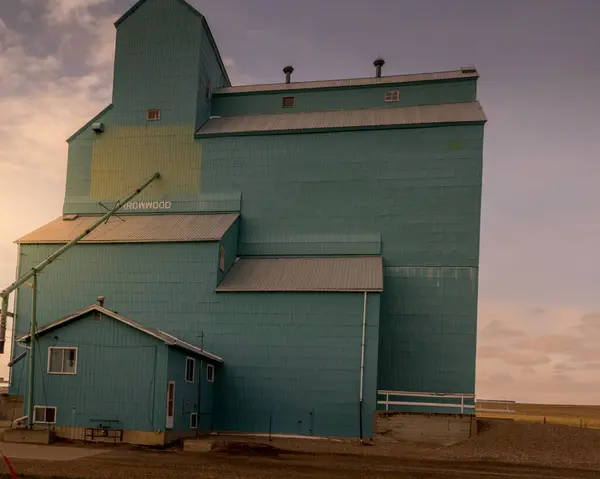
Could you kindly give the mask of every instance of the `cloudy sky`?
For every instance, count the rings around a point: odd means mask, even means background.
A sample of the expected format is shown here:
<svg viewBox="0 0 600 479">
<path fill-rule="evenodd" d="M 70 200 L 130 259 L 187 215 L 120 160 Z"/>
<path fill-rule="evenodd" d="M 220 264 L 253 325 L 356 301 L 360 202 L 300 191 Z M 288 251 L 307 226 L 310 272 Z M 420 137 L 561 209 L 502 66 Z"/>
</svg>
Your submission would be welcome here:
<svg viewBox="0 0 600 479">
<path fill-rule="evenodd" d="M 478 376 L 477 392 L 481 397 L 540 402 L 600 403 L 600 252 L 600 223 L 596 208 L 600 200 L 600 157 L 596 141 L 600 135 L 600 28 L 600 0 L 360 0 L 191 0 L 193 5 L 206 15 L 234 84 L 281 81 L 283 65 L 294 64 L 294 80 L 306 80 L 372 76 L 372 61 L 380 54 L 386 59 L 384 74 L 415 73 L 454 69 L 474 63 L 481 74 L 478 95 L 490 120 L 486 126 L 480 292 Z M 135 0 L 0 0 L 0 172 L 1 176 L 0 281 L 4 286 L 13 280 L 17 256 L 12 240 L 60 215 L 64 190 L 67 137 L 110 102 L 114 34 L 113 21 L 133 4 Z"/>
</svg>

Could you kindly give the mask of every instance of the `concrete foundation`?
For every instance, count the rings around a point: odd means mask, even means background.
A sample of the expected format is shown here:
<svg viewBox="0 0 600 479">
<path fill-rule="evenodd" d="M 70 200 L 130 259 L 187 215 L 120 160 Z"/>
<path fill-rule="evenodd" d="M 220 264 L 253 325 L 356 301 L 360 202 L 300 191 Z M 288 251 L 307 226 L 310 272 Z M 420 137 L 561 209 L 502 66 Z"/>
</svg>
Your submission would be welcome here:
<svg viewBox="0 0 600 479">
<path fill-rule="evenodd" d="M 56 436 L 54 431 L 43 429 L 45 430 L 37 429 L 6 429 L 3 434 L 3 441 L 9 443 L 38 444 L 50 444 L 54 441 Z"/>
<path fill-rule="evenodd" d="M 198 435 L 196 431 L 184 431 L 180 432 L 174 431 L 158 432 L 125 430 L 123 433 L 123 443 L 150 446 L 162 446 L 171 444 L 181 439 L 190 438 L 194 438 Z M 71 440 L 84 441 L 85 428 L 67 427 L 54 427 L 57 437 Z M 114 443 L 113 438 L 96 437 L 93 442 L 112 443 Z"/>
<path fill-rule="evenodd" d="M 169 431 L 171 430 L 165 432 L 165 436 L 164 441 L 165 444 L 171 444 L 179 440 L 184 439 L 196 438 L 198 436 L 198 432 L 195 430 L 177 432 L 179 431 Z"/>
<path fill-rule="evenodd" d="M 123 443 L 150 446 L 162 446 L 166 444 L 164 432 L 140 431 L 125 430 L 123 433 Z M 54 430 L 56 434 L 56 437 L 66 439 L 78 441 L 83 441 L 85 436 L 85 428 L 69 427 L 55 427 Z M 114 443 L 114 439 L 110 438 L 96 437 L 93 442 L 110 444 Z"/>
<path fill-rule="evenodd" d="M 448 445 L 459 443 L 477 434 L 477 423 L 475 417 L 470 415 L 419 414 L 391 412 L 378 412 L 376 419 L 376 433 L 374 437 L 375 441 L 401 441 Z"/>
</svg>

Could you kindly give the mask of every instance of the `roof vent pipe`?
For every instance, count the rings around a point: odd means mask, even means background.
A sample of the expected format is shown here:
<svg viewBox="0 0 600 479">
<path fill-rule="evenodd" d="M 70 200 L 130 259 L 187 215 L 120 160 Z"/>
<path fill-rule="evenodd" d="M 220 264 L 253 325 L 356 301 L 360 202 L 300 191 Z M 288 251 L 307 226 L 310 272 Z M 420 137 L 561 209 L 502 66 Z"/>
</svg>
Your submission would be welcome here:
<svg viewBox="0 0 600 479">
<path fill-rule="evenodd" d="M 99 296 L 97 297 L 98 305 L 101 307 L 105 306 L 104 305 L 105 297 L 103 296 Z"/>
<path fill-rule="evenodd" d="M 376 68 L 376 78 L 381 78 L 382 74 L 382 67 L 385 63 L 385 61 L 381 58 L 377 58 L 373 63 Z"/>
<path fill-rule="evenodd" d="M 286 76 L 286 82 L 288 85 L 291 81 L 291 74 L 293 73 L 294 69 L 292 66 L 286 66 L 283 70 Z"/>
</svg>

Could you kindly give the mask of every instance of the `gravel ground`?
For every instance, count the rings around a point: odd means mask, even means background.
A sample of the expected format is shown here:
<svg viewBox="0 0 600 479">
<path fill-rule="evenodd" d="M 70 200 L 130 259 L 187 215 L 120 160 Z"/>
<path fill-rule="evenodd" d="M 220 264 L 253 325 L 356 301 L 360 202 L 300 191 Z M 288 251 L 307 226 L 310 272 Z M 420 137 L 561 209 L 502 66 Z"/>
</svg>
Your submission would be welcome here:
<svg viewBox="0 0 600 479">
<path fill-rule="evenodd" d="M 530 463 L 554 467 L 579 467 L 600 469 L 600 431 L 562 426 L 506 422 L 484 422 L 484 428 L 477 437 L 457 445 L 438 450 L 436 457 L 460 460 L 488 460 L 515 463 Z"/>
<path fill-rule="evenodd" d="M 593 431 L 549 426 L 505 423 L 494 423 L 485 428 L 478 437 L 451 447 L 436 447 L 414 444 L 377 444 L 370 446 L 361 445 L 354 441 L 331 442 L 326 441 L 275 439 L 270 443 L 266 439 L 218 438 L 213 452 L 192 454 L 174 448 L 168 451 L 154 451 L 125 446 L 109 449 L 105 454 L 66 462 L 13 460 L 16 470 L 24 477 L 106 479 L 169 478 L 305 478 L 309 477 L 332 478 L 394 478 L 407 479 L 436 478 L 489 479 L 514 478 L 529 479 L 545 478 L 600 479 L 600 431 Z"/>
<path fill-rule="evenodd" d="M 526 466 L 473 462 L 439 462 L 411 460 L 377 456 L 327 455 L 285 455 L 277 457 L 244 457 L 213 453 L 191 454 L 172 452 L 143 453 L 131 451 L 118 451 L 87 459 L 80 459 L 68 463 L 27 461 L 15 461 L 15 469 L 25 477 L 53 477 L 57 479 L 75 478 L 86 479 L 122 479 L 245 478 L 251 479 L 314 478 L 351 479 L 355 478 L 448 479 L 542 479 L 598 479 L 600 472 L 571 469 L 541 468 Z"/>
</svg>

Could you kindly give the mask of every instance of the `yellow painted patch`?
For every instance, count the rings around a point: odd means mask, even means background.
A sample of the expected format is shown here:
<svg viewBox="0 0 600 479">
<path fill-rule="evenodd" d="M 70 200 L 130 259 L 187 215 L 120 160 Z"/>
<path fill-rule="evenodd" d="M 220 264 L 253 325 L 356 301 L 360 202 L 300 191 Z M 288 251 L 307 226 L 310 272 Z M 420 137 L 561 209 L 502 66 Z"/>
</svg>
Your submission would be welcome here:
<svg viewBox="0 0 600 479">
<path fill-rule="evenodd" d="M 92 158 L 92 174 L 90 192 L 90 200 L 116 200 L 129 193 L 157 170 L 161 175 L 161 179 L 148 187 L 137 199 L 155 200 L 166 197 L 191 196 L 198 193 L 200 181 L 201 159 L 201 144 L 194 139 L 194 125 L 153 125 L 149 126 L 125 126 L 110 128 L 94 139 Z"/>
</svg>

